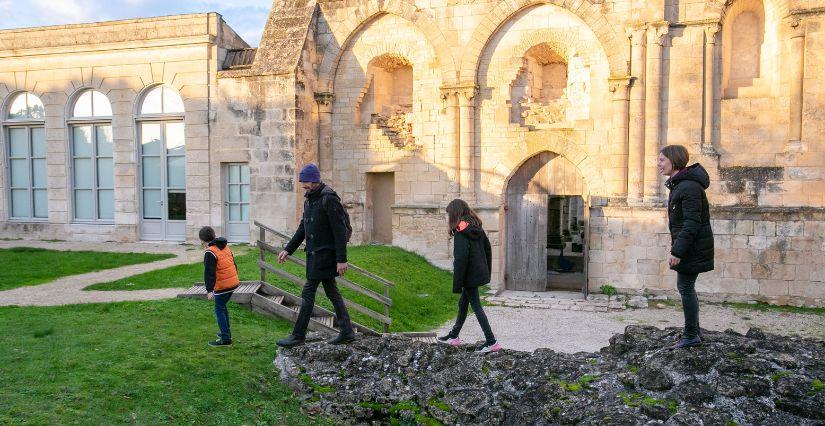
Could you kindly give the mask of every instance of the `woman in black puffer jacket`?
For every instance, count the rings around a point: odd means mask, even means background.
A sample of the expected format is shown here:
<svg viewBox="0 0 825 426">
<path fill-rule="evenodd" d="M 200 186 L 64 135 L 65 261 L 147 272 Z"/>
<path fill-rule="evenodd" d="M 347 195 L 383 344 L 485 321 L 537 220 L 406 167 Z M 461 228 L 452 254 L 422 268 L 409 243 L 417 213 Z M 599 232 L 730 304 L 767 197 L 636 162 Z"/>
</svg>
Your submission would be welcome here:
<svg viewBox="0 0 825 426">
<path fill-rule="evenodd" d="M 458 337 L 467 315 L 468 306 L 470 304 L 485 335 L 486 343 L 476 352 L 497 352 L 501 347 L 496 341 L 481 303 L 478 288 L 490 282 L 491 246 L 486 234 L 482 228 L 482 223 L 477 214 L 462 199 L 456 199 L 448 204 L 447 209 L 450 235 L 454 240 L 453 293 L 461 293 L 458 305 L 458 315 L 454 326 L 448 335 L 437 338 L 439 342 L 458 346 L 461 342 Z"/>
<path fill-rule="evenodd" d="M 709 175 L 699 163 L 687 167 L 689 156 L 687 149 L 680 145 L 668 145 L 661 150 L 658 159 L 658 169 L 661 174 L 669 177 L 665 184 L 670 191 L 668 202 L 668 217 L 672 243 L 669 262 L 670 268 L 677 272 L 677 287 L 681 295 L 685 320 L 683 337 L 673 346 L 679 348 L 701 345 L 701 341 L 698 317 L 699 313 L 698 298 L 695 291 L 695 283 L 699 273 L 714 270 L 714 240 L 710 222 L 709 205 L 705 192 L 709 185 Z"/>
</svg>

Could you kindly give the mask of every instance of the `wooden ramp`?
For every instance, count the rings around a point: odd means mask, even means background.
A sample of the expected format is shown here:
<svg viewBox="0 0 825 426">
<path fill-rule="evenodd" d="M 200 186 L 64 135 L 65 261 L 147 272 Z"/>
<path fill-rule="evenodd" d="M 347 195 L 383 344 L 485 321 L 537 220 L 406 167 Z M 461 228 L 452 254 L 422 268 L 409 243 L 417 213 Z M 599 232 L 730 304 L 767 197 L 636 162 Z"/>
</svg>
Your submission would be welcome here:
<svg viewBox="0 0 825 426">
<path fill-rule="evenodd" d="M 267 233 L 272 234 L 283 241 L 288 241 L 290 237 L 256 221 L 255 225 L 259 228 L 259 237 L 256 244 L 259 250 L 259 257 L 257 264 L 260 270 L 260 281 L 243 281 L 232 295 L 231 300 L 256 312 L 285 319 L 293 323 L 297 321 L 298 313 L 301 303 L 301 298 L 266 282 L 266 274 L 270 273 L 300 286 L 304 285 L 305 279 L 292 274 L 266 261 L 267 256 L 276 255 L 283 249 L 266 242 Z M 352 321 L 352 325 L 356 333 L 373 336 L 390 335 L 389 328 L 392 323 L 390 308 L 393 304 L 389 290 L 396 286 L 392 282 L 360 267 L 350 264 L 349 270 L 370 280 L 373 288 L 383 288 L 383 293 L 353 282 L 342 277 L 336 279 L 339 286 L 366 296 L 379 303 L 383 309 L 382 313 L 345 298 L 344 302 L 348 309 L 366 315 L 382 324 L 383 333 Z M 308 329 L 326 334 L 335 334 L 339 333 L 337 320 L 334 313 L 315 304 Z M 435 333 L 392 333 L 392 335 L 406 337 L 419 341 L 430 343 L 436 343 Z M 197 284 L 177 296 L 184 298 L 206 298 L 205 286 Z M 304 260 L 288 255 L 286 260 L 302 267 L 307 265 Z M 323 288 L 318 288 L 317 295 L 324 295 Z"/>
<path fill-rule="evenodd" d="M 230 300 L 248 309 L 266 315 L 282 318 L 292 323 L 296 323 L 301 302 L 301 298 L 269 284 L 258 281 L 247 281 L 240 283 L 238 288 L 233 294 Z M 315 304 L 308 327 L 310 330 L 329 335 L 338 334 L 337 321 L 334 313 Z M 381 333 L 351 320 L 355 333 L 372 336 L 389 335 L 403 336 L 418 341 L 429 343 L 436 343 L 435 333 Z M 205 286 L 197 284 L 177 295 L 181 298 L 206 299 L 206 293 Z M 323 290 L 319 289 L 319 293 L 323 294 Z"/>
</svg>

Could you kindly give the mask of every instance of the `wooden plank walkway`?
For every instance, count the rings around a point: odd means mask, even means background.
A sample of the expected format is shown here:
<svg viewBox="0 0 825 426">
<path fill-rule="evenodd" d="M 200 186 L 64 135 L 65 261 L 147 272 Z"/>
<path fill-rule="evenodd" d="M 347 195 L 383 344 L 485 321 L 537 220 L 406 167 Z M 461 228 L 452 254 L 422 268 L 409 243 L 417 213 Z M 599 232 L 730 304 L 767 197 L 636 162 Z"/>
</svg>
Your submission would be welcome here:
<svg viewBox="0 0 825 426">
<path fill-rule="evenodd" d="M 259 281 L 241 282 L 233 294 L 231 300 L 241 305 L 248 307 L 257 312 L 282 318 L 292 323 L 296 322 L 300 304 L 300 297 L 288 293 L 269 284 L 264 284 Z M 335 326 L 335 317 L 333 313 L 317 305 L 313 308 L 313 314 L 310 321 L 309 329 L 329 334 L 335 334 L 339 331 Z M 414 333 L 387 333 L 383 335 L 398 335 L 426 343 L 436 343 L 436 334 L 429 332 L 418 332 Z M 206 299 L 206 293 L 205 286 L 196 284 L 178 295 L 179 298 L 187 298 Z M 353 322 L 353 327 L 358 334 L 376 335 L 380 334 L 360 324 Z M 321 289 L 319 293 L 323 294 Z"/>
</svg>

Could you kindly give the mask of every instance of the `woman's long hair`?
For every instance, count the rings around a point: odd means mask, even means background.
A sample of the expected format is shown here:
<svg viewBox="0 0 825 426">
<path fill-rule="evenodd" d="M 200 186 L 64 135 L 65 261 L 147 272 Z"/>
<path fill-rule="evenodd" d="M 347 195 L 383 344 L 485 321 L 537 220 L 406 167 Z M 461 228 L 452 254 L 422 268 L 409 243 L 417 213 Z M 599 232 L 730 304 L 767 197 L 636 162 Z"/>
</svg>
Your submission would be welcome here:
<svg viewBox="0 0 825 426">
<path fill-rule="evenodd" d="M 461 199 L 454 199 L 447 205 L 446 209 L 448 216 L 449 235 L 453 236 L 457 229 L 459 222 L 462 220 L 468 221 L 472 225 L 482 228 L 482 222 L 474 210 L 473 211 L 465 201 Z"/>
</svg>

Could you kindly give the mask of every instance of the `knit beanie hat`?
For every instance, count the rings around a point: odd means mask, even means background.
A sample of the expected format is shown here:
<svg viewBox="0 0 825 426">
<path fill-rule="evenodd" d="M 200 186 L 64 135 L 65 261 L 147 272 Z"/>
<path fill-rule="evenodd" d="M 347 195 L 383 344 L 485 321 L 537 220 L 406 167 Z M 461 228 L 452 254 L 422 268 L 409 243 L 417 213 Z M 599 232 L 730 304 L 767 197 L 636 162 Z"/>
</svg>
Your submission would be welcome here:
<svg viewBox="0 0 825 426">
<path fill-rule="evenodd" d="M 305 166 L 301 169 L 299 176 L 299 182 L 313 182 L 317 183 L 321 181 L 320 171 L 315 163 L 310 163 Z"/>
</svg>

